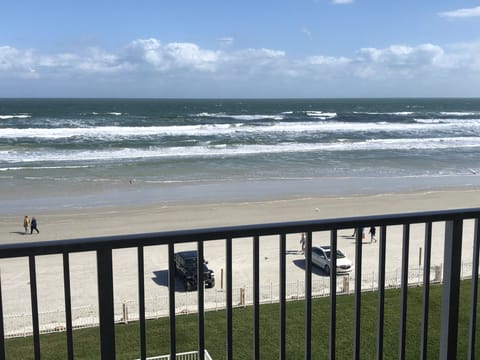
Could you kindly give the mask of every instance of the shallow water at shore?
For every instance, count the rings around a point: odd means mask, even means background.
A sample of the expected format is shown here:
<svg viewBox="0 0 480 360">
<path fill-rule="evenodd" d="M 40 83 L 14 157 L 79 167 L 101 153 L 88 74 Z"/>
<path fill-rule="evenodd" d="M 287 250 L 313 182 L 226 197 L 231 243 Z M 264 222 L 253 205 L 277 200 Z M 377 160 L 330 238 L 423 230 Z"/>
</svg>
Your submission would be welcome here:
<svg viewBox="0 0 480 360">
<path fill-rule="evenodd" d="M 37 182 L 35 187 L 28 184 L 17 184 L 2 192 L 2 204 L 0 215 L 20 215 L 26 213 L 108 207 L 119 207 L 189 203 L 220 202 L 239 202 L 316 197 L 336 197 L 411 192 L 425 192 L 441 189 L 466 188 L 480 188 L 480 176 L 472 174 L 461 176 L 380 178 L 379 177 L 290 179 L 274 180 L 229 181 L 155 184 L 136 181 L 115 184 L 105 183 L 86 184 L 81 182 L 77 183 L 52 184 Z"/>
</svg>

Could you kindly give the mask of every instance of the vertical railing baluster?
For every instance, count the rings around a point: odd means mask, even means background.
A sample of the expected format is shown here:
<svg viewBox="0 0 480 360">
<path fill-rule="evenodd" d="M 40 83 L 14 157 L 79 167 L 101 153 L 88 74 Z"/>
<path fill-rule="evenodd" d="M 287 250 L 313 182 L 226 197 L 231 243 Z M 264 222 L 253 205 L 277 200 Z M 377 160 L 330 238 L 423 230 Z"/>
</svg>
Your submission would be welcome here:
<svg viewBox="0 0 480 360">
<path fill-rule="evenodd" d="M 334 360 L 336 351 L 335 341 L 336 335 L 336 295 L 337 273 L 337 230 L 331 230 L 330 238 L 331 254 L 330 286 L 330 333 L 329 335 L 330 343 L 329 347 L 330 351 L 330 360 Z"/>
<path fill-rule="evenodd" d="M 0 278 L 0 360 L 5 360 L 6 356 L 5 349 L 5 335 L 4 327 L 3 306 L 2 290 L 1 283 L 1 275 Z"/>
<path fill-rule="evenodd" d="M 362 255 L 363 227 L 361 228 L 357 228 L 356 236 L 355 253 L 355 308 L 354 331 L 354 342 L 353 340 L 354 359 L 360 359 L 360 344 L 361 326 L 361 286 L 362 278 L 361 274 L 362 270 Z"/>
<path fill-rule="evenodd" d="M 380 226 L 379 251 L 378 279 L 378 297 L 377 320 L 377 360 L 381 360 L 385 357 L 383 355 L 384 345 L 384 322 L 385 288 L 385 278 L 386 256 L 386 226 Z"/>
<path fill-rule="evenodd" d="M 40 342 L 39 325 L 38 302 L 37 292 L 36 271 L 35 256 L 30 254 L 29 259 L 30 285 L 31 297 L 32 319 L 33 333 L 34 349 L 34 353 L 35 359 L 40 359 L 41 352 L 40 351 Z"/>
<path fill-rule="evenodd" d="M 146 330 L 145 307 L 145 291 L 144 258 L 144 250 L 143 246 L 138 246 L 137 251 L 138 282 L 139 309 L 139 324 L 140 346 L 140 360 L 146 360 Z"/>
<path fill-rule="evenodd" d="M 440 335 L 440 354 L 439 359 L 444 360 L 455 359 L 457 355 L 457 351 L 459 308 L 460 276 L 462 237 L 463 220 L 459 219 L 446 221 L 445 232 L 444 257 L 442 296 Z"/>
<path fill-rule="evenodd" d="M 200 360 L 205 360 L 205 352 L 204 313 L 204 289 L 205 285 L 204 272 L 204 246 L 203 241 L 198 241 L 197 244 L 197 289 L 198 301 L 197 299 L 198 307 L 197 315 L 198 317 L 198 355 Z"/>
<path fill-rule="evenodd" d="M 69 262 L 69 253 L 64 251 L 63 256 L 63 264 L 64 288 L 65 312 L 66 324 L 67 346 L 67 355 L 69 360 L 73 360 L 74 356 L 73 345 L 73 335 L 71 299 L 70 269 Z"/>
<path fill-rule="evenodd" d="M 424 263 L 423 286 L 422 316 L 421 335 L 421 360 L 427 360 L 428 330 L 429 304 L 430 282 L 431 251 L 432 229 L 432 222 L 427 222 L 425 225 L 424 254 Z"/>
<path fill-rule="evenodd" d="M 474 233 L 474 242 L 473 251 L 472 258 L 473 256 L 472 273 L 471 300 L 470 316 L 469 329 L 469 340 L 468 359 L 475 359 L 475 343 L 477 316 L 478 283 L 479 260 L 480 238 L 480 220 L 475 218 Z"/>
<path fill-rule="evenodd" d="M 97 251 L 97 276 L 98 286 L 99 308 L 100 332 L 100 343 L 101 359 L 115 359 L 115 338 L 114 315 L 114 300 L 113 283 L 112 248 L 99 248 Z"/>
<path fill-rule="evenodd" d="M 175 280 L 176 273 L 175 269 L 174 256 L 174 244 L 171 240 L 168 244 L 168 273 L 169 295 L 169 325 L 170 347 L 170 357 L 175 360 L 176 356 L 176 337 L 175 298 L 175 289 L 176 285 Z"/>
<path fill-rule="evenodd" d="M 312 327 L 312 260 L 312 232 L 308 232 L 307 235 L 305 247 L 305 343 L 304 356 L 305 360 L 311 360 L 311 349 Z"/>
<path fill-rule="evenodd" d="M 280 331 L 279 346 L 280 354 L 279 359 L 284 360 L 286 359 L 286 234 L 282 233 L 280 236 L 279 257 L 279 288 L 280 316 Z"/>
<path fill-rule="evenodd" d="M 406 341 L 407 313 L 408 274 L 409 272 L 408 266 L 409 262 L 408 260 L 409 252 L 410 226 L 409 224 L 404 224 L 403 229 L 402 259 L 400 301 L 400 313 L 399 356 L 400 359 L 405 359 Z"/>
<path fill-rule="evenodd" d="M 253 352 L 253 360 L 260 360 L 260 300 L 260 286 L 259 284 L 260 280 L 259 271 L 260 273 L 259 262 L 259 236 L 254 236 L 253 241 L 253 301 L 254 305 L 253 334 L 253 341 L 254 345 Z"/>
<path fill-rule="evenodd" d="M 227 238 L 226 241 L 226 315 L 227 319 L 226 324 L 227 339 L 226 346 L 226 359 L 233 360 L 233 322 L 232 299 L 232 238 Z"/>
</svg>

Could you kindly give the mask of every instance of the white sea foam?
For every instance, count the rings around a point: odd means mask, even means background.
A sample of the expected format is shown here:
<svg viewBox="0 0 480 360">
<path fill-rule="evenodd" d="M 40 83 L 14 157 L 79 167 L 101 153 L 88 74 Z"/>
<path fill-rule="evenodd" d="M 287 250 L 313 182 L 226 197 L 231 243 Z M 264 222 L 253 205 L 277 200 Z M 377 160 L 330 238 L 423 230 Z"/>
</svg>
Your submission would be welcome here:
<svg viewBox="0 0 480 360">
<path fill-rule="evenodd" d="M 452 116 L 471 116 L 480 115 L 480 112 L 440 112 L 441 115 Z"/>
<path fill-rule="evenodd" d="M 328 121 L 271 123 L 266 125 L 251 125 L 247 123 L 223 124 L 186 125 L 172 126 L 132 127 L 105 126 L 101 127 L 69 128 L 30 128 L 26 129 L 10 128 L 0 129 L 0 138 L 22 138 L 59 139 L 77 137 L 82 137 L 92 139 L 122 139 L 140 137 L 163 136 L 195 136 L 228 135 L 246 133 L 299 133 L 306 132 L 310 134 L 317 132 L 344 132 L 348 133 L 365 132 L 429 132 L 433 130 L 473 130 L 478 131 L 480 127 L 480 119 L 459 122 L 454 120 L 450 121 L 443 119 L 435 120 L 431 119 L 427 121 L 420 119 L 413 123 L 398 123 L 378 122 L 360 123 Z"/>
<path fill-rule="evenodd" d="M 16 118 L 22 119 L 29 118 L 32 116 L 29 114 L 18 114 L 13 115 L 0 115 L 0 120 L 6 120 Z"/>
<path fill-rule="evenodd" d="M 480 119 L 470 118 L 459 119 L 451 118 L 430 118 L 426 119 L 422 118 L 414 118 L 413 120 L 418 123 L 427 124 L 450 124 L 458 126 L 461 125 L 471 126 L 473 124 L 480 124 Z"/>
<path fill-rule="evenodd" d="M 215 113 L 210 113 L 204 112 L 193 115 L 199 117 L 223 118 L 228 118 L 236 120 L 246 121 L 265 120 L 263 119 L 272 120 L 283 120 L 285 115 L 279 114 L 257 114 L 245 115 L 237 114 Z"/>
<path fill-rule="evenodd" d="M 75 161 L 104 161 L 133 159 L 199 157 L 232 157 L 250 155 L 273 153 L 329 152 L 348 151 L 393 150 L 412 150 L 419 149 L 423 150 L 473 148 L 480 148 L 480 138 L 474 137 L 446 137 L 442 138 L 432 138 L 376 139 L 354 142 L 343 141 L 328 143 L 281 143 L 273 145 L 231 145 L 223 144 L 212 146 L 168 147 L 129 148 L 112 150 L 108 149 L 92 150 L 72 150 L 64 151 L 58 150 L 46 152 L 40 151 L 0 151 L 0 158 L 7 163 L 33 163 L 41 161 L 52 162 Z"/>
<path fill-rule="evenodd" d="M 312 117 L 319 118 L 323 120 L 336 117 L 337 115 L 337 113 L 330 113 L 319 111 L 305 111 L 306 115 Z"/>
<path fill-rule="evenodd" d="M 355 112 L 355 111 L 352 113 L 357 114 L 376 115 L 389 115 L 404 116 L 408 116 L 414 114 L 414 112 L 403 111 L 401 112 Z"/>
</svg>

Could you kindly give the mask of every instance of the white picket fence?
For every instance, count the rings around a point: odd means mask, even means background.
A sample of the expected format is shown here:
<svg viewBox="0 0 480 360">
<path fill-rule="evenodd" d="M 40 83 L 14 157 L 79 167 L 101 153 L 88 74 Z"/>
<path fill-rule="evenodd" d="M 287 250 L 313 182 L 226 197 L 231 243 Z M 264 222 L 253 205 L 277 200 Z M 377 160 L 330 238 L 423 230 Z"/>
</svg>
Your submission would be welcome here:
<svg viewBox="0 0 480 360">
<path fill-rule="evenodd" d="M 199 356 L 198 355 L 198 351 L 193 351 L 189 352 L 177 353 L 175 359 L 178 360 L 198 360 Z M 148 357 L 147 356 L 147 360 L 171 360 L 171 356 L 169 355 L 160 355 L 162 356 Z M 205 350 L 204 355 L 205 360 L 212 360 L 211 356 L 210 355 L 206 349 Z M 141 359 L 136 359 L 139 360 Z"/>
<path fill-rule="evenodd" d="M 29 336 L 33 334 L 31 313 L 24 313 L 20 314 L 4 314 L 4 331 L 7 338 L 14 337 Z M 89 306 L 72 308 L 72 321 L 74 329 L 98 326 L 99 322 L 97 305 L 93 304 Z M 65 331 L 65 313 L 64 309 L 39 313 L 40 333 L 48 333 Z M 115 304 L 115 322 L 120 323 L 139 320 L 139 313 L 138 300 L 124 300 Z M 169 316 L 169 310 L 168 295 L 145 299 L 145 318 L 152 319 Z M 218 288 L 205 289 L 204 297 L 205 303 L 204 307 L 206 311 L 224 310 L 226 306 L 226 294 L 224 290 Z M 188 314 L 197 312 L 197 292 L 192 292 L 176 293 L 175 303 L 176 307 L 176 314 Z M 238 307 L 253 305 L 253 287 L 234 288 L 232 294 L 233 306 Z M 271 283 L 260 287 L 260 304 L 279 302 L 279 283 Z M 305 286 L 304 281 L 297 280 L 286 284 L 286 298 L 290 301 L 304 298 L 305 292 Z M 328 296 L 330 292 L 330 280 L 328 276 L 312 279 L 312 297 Z M 337 277 L 337 294 L 348 294 L 354 292 L 355 280 L 352 275 L 345 275 Z M 378 283 L 378 274 L 374 272 L 368 274 L 362 274 L 362 291 L 376 291 Z M 401 270 L 385 273 L 385 288 L 398 288 L 401 283 Z M 408 278 L 409 286 L 420 286 L 423 282 L 423 267 L 409 269 Z M 435 283 L 441 283 L 442 266 L 432 266 L 430 270 L 430 282 Z M 461 278 L 471 278 L 472 270 L 472 263 L 464 263 L 462 267 Z"/>
</svg>

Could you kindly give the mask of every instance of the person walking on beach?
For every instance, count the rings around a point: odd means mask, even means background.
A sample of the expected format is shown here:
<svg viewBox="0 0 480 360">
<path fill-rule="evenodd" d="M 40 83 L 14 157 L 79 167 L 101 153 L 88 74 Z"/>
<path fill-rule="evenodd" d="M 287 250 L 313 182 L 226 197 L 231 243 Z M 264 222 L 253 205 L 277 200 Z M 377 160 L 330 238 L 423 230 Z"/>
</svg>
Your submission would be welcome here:
<svg viewBox="0 0 480 360">
<path fill-rule="evenodd" d="M 30 224 L 30 220 L 28 216 L 26 215 L 24 218 L 24 224 L 25 234 L 28 233 L 28 228 Z"/>
<path fill-rule="evenodd" d="M 32 234 L 34 230 L 37 232 L 38 235 L 39 231 L 37 227 L 37 222 L 35 217 L 32 217 L 30 227 L 31 225 L 31 229 L 30 234 Z"/>
<path fill-rule="evenodd" d="M 306 235 L 305 233 L 302 233 L 300 241 L 302 255 L 303 254 L 305 253 L 305 249 Z"/>
<path fill-rule="evenodd" d="M 371 226 L 369 232 L 371 237 L 370 242 L 370 244 L 373 240 L 375 242 L 377 241 L 375 237 L 376 231 L 376 230 L 375 226 Z"/>
</svg>

